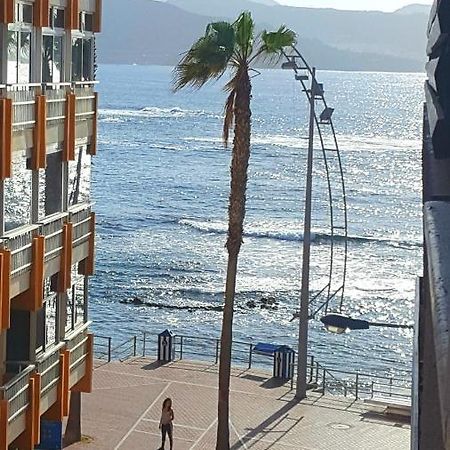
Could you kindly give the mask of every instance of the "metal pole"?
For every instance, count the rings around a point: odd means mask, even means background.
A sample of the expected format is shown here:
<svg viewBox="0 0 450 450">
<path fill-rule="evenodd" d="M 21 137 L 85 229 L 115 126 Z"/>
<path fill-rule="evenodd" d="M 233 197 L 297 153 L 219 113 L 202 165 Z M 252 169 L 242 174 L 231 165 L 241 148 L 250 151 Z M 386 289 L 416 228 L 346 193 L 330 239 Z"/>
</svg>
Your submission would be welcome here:
<svg viewBox="0 0 450 450">
<path fill-rule="evenodd" d="M 309 136 L 308 145 L 308 151 L 305 198 L 305 215 L 304 220 L 303 243 L 302 277 L 300 307 L 298 345 L 298 363 L 296 393 L 295 397 L 299 400 L 306 398 L 307 382 L 307 359 L 309 308 L 309 285 L 310 263 L 311 229 L 312 201 L 312 183 L 315 117 L 315 93 L 316 89 L 315 68 L 313 68 L 312 71 L 310 99 Z"/>
</svg>

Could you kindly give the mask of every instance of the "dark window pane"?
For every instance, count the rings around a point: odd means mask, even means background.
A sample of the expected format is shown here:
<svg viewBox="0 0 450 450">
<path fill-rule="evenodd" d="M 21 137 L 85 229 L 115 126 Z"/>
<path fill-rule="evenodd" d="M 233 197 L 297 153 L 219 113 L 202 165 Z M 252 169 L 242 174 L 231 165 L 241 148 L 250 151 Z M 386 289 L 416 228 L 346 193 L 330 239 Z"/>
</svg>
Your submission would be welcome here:
<svg viewBox="0 0 450 450">
<path fill-rule="evenodd" d="M 45 350 L 45 337 L 46 325 L 45 321 L 46 317 L 45 305 L 44 303 L 44 307 L 38 310 L 36 316 L 36 350 L 41 350 L 41 351 Z"/>
<path fill-rule="evenodd" d="M 65 17 L 64 10 L 62 9 L 57 8 L 53 8 L 53 27 L 56 28 L 64 28 L 65 24 Z"/>
<path fill-rule="evenodd" d="M 82 51 L 83 43 L 83 39 L 73 39 L 72 44 L 72 81 L 82 81 L 82 69 L 83 49 Z"/>
<path fill-rule="evenodd" d="M 53 82 L 58 83 L 63 82 L 64 78 L 64 70 L 63 47 L 63 36 L 58 36 L 54 38 L 54 55 L 53 78 Z"/>
<path fill-rule="evenodd" d="M 84 31 L 93 31 L 93 14 L 91 14 L 85 13 L 84 26 Z"/>
<path fill-rule="evenodd" d="M 53 37 L 44 35 L 43 38 L 43 43 L 42 76 L 42 82 L 49 83 L 53 81 L 53 69 L 54 65 L 53 52 Z"/>
<path fill-rule="evenodd" d="M 22 7 L 22 21 L 25 23 L 32 24 L 33 22 L 33 6 L 29 4 L 23 4 Z"/>
<path fill-rule="evenodd" d="M 84 40 L 83 43 L 83 81 L 87 81 L 92 80 L 92 71 L 93 73 L 92 66 L 93 61 L 92 54 L 92 41 L 90 40 Z"/>
</svg>

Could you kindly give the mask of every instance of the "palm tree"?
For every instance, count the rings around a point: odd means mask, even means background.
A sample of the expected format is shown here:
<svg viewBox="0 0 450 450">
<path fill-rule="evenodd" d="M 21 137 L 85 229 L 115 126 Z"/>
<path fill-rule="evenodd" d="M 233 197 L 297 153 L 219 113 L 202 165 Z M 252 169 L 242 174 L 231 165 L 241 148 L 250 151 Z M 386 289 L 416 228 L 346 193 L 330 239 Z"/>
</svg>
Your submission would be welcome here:
<svg viewBox="0 0 450 450">
<path fill-rule="evenodd" d="M 231 168 L 231 184 L 229 200 L 229 213 L 228 236 L 226 244 L 228 259 L 220 353 L 218 413 L 217 450 L 229 450 L 229 391 L 230 383 L 233 317 L 238 258 L 242 242 L 245 211 L 247 180 L 247 173 L 250 155 L 251 117 L 251 94 L 252 88 L 250 74 L 254 63 L 262 57 L 269 60 L 278 59 L 282 54 L 284 48 L 295 44 L 295 33 L 283 26 L 274 32 L 264 31 L 256 37 L 254 23 L 250 12 L 243 12 L 234 23 L 222 22 L 215 22 L 208 25 L 204 36 L 197 40 L 186 53 L 174 70 L 174 91 L 187 87 L 201 88 L 207 81 L 221 78 L 228 70 L 232 78 L 224 85 L 228 95 L 224 108 L 223 139 L 226 147 L 228 143 L 230 130 L 234 125 L 234 135 Z"/>
</svg>

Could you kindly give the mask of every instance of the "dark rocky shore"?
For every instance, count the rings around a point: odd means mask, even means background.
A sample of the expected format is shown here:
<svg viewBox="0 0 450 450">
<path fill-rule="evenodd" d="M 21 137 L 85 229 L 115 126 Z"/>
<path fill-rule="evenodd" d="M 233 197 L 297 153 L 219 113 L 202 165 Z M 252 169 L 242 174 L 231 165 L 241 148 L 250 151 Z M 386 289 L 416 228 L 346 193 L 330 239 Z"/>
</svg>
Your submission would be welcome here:
<svg viewBox="0 0 450 450">
<path fill-rule="evenodd" d="M 150 302 L 144 300 L 138 297 L 134 297 L 131 299 L 123 300 L 119 302 L 126 305 L 131 305 L 139 307 L 146 307 L 173 310 L 186 310 L 190 312 L 201 311 L 208 311 L 223 312 L 223 305 L 200 305 L 196 306 L 188 305 L 175 305 L 166 303 Z M 277 310 L 279 302 L 274 297 L 264 297 L 258 300 L 249 300 L 243 305 L 236 305 L 240 309 L 257 309 L 255 308 L 271 310 Z"/>
</svg>

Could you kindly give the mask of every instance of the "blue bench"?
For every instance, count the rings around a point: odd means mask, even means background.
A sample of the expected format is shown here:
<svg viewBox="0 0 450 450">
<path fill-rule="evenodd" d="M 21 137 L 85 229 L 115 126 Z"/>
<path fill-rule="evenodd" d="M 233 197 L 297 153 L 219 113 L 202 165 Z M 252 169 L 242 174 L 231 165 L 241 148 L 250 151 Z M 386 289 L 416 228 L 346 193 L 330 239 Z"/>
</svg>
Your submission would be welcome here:
<svg viewBox="0 0 450 450">
<path fill-rule="evenodd" d="M 262 355 L 267 356 L 273 356 L 276 351 L 283 347 L 283 346 L 279 345 L 264 343 L 257 343 L 253 349 L 253 353 Z"/>
</svg>

